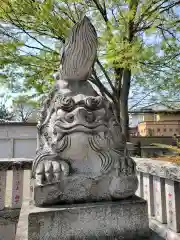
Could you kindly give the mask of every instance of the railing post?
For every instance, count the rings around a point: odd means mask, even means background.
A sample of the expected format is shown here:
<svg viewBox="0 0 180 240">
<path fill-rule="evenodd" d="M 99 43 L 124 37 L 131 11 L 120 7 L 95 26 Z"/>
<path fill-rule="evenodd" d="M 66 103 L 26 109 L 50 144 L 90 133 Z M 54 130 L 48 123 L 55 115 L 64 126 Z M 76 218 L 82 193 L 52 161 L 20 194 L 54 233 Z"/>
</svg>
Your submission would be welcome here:
<svg viewBox="0 0 180 240">
<path fill-rule="evenodd" d="M 167 223 L 166 205 L 165 192 L 165 179 L 161 178 L 157 176 L 153 176 L 153 180 L 154 198 L 154 202 L 155 218 L 162 223 Z"/>
<path fill-rule="evenodd" d="M 7 172 L 5 171 L 0 171 L 0 210 L 3 210 L 5 207 L 5 203 L 6 187 L 6 176 Z"/>
<path fill-rule="evenodd" d="M 143 173 L 138 171 L 137 171 L 136 176 L 137 174 L 138 182 L 138 188 L 136 192 L 136 195 L 143 198 Z"/>
<path fill-rule="evenodd" d="M 180 183 L 175 181 L 169 180 L 171 179 L 166 179 L 165 182 L 166 199 L 167 215 L 167 223 L 169 228 L 176 232 L 180 232 Z"/>
<path fill-rule="evenodd" d="M 148 212 L 150 216 L 154 216 L 154 205 L 153 188 L 153 176 L 147 173 L 143 173 L 143 189 L 144 199 L 147 200 L 148 204 Z"/>
<path fill-rule="evenodd" d="M 12 192 L 12 208 L 21 208 L 23 197 L 23 190 L 24 170 L 13 170 L 13 175 Z"/>
</svg>

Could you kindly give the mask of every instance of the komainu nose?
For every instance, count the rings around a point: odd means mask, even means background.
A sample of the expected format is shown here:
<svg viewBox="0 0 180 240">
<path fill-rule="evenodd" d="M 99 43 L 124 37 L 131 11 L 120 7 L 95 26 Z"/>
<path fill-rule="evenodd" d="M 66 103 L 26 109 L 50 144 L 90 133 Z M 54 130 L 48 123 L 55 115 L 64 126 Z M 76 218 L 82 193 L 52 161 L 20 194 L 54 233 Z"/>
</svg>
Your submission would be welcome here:
<svg viewBox="0 0 180 240">
<path fill-rule="evenodd" d="M 94 114 L 92 112 L 88 112 L 86 109 L 82 108 L 83 109 L 80 108 L 78 112 L 78 115 L 81 120 L 87 122 L 88 123 L 92 123 L 95 119 Z"/>
<path fill-rule="evenodd" d="M 88 112 L 85 108 L 81 107 L 80 107 L 76 109 L 72 112 L 66 115 L 66 121 L 70 123 L 74 122 L 74 120 L 77 124 L 79 121 L 80 125 L 82 123 L 93 123 L 95 120 L 94 114 L 92 112 Z"/>
</svg>

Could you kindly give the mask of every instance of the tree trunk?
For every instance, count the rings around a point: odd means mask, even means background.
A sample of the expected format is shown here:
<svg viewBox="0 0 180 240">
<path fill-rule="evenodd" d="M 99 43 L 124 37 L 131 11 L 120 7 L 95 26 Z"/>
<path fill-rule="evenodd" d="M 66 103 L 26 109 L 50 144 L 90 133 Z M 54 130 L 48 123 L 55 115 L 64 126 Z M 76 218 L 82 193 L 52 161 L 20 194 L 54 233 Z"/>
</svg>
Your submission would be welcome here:
<svg viewBox="0 0 180 240">
<path fill-rule="evenodd" d="M 127 69 L 124 69 L 122 79 L 121 93 L 119 101 L 120 105 L 120 119 L 121 123 L 122 131 L 126 139 L 126 141 L 129 141 L 129 122 L 128 105 L 128 99 L 130 86 L 131 76 L 131 70 Z"/>
<path fill-rule="evenodd" d="M 118 68 L 115 66 L 114 68 L 116 76 L 115 86 L 116 90 L 115 95 L 115 106 L 117 114 L 118 121 L 120 122 L 121 128 L 127 142 L 128 140 L 129 142 L 129 123 L 128 104 L 128 99 L 130 86 L 131 78 L 131 70 L 127 68 L 123 69 L 122 68 Z M 138 0 L 132 0 L 130 1 L 129 2 L 129 10 L 132 11 L 132 17 L 130 18 L 128 23 L 127 40 L 130 44 L 132 42 L 134 35 L 134 20 L 137 10 L 138 4 Z"/>
<path fill-rule="evenodd" d="M 127 69 L 118 68 L 114 68 L 114 69 L 116 76 L 116 92 L 114 92 L 114 100 L 115 112 L 117 119 L 121 126 L 121 129 L 126 139 L 126 141 L 129 141 L 129 123 L 128 104 L 128 99 L 130 86 L 131 76 L 131 70 Z"/>
</svg>

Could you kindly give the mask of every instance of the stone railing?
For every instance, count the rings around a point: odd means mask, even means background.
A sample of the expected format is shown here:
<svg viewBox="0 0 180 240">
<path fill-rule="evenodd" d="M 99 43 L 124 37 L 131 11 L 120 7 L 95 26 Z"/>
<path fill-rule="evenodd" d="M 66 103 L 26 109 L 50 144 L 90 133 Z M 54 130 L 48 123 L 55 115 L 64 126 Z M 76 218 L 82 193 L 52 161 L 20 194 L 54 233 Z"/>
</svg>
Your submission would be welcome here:
<svg viewBox="0 0 180 240">
<path fill-rule="evenodd" d="M 28 170 L 30 171 L 32 166 L 32 159 L 1 159 L 0 162 L 0 210 L 2 210 L 6 207 L 7 207 L 6 201 L 7 201 L 9 205 L 8 206 L 12 208 L 12 209 L 21 208 L 23 197 L 23 187 L 29 188 L 31 186 L 27 186 L 27 180 L 28 180 L 25 174 L 25 171 Z M 11 179 L 8 175 L 9 171 L 11 171 Z M 12 185 L 10 188 L 10 182 L 12 179 Z M 9 200 L 11 200 L 11 203 L 9 204 Z M 24 182 L 25 182 L 26 185 L 24 185 Z M 11 190 L 11 195 L 10 193 Z"/>
<path fill-rule="evenodd" d="M 0 161 L 0 240 L 14 240 L 15 236 L 16 228 L 18 221 L 21 206 L 23 200 L 28 200 L 30 196 L 30 178 L 32 163 L 32 159 L 21 159 L 17 158 L 11 159 L 5 159 L 1 158 Z"/>
<path fill-rule="evenodd" d="M 137 164 L 137 174 L 139 181 L 139 187 L 136 194 L 148 201 L 148 209 L 150 220 L 150 225 L 151 229 L 164 239 L 180 239 L 180 165 L 167 162 L 151 160 L 152 159 L 134 158 Z"/>
<path fill-rule="evenodd" d="M 139 181 L 139 187 L 136 194 L 148 201 L 148 208 L 150 220 L 150 227 L 157 235 L 162 237 L 162 239 L 171 239 L 176 240 L 180 239 L 180 166 L 165 162 L 142 158 L 134 158 L 137 164 L 137 174 Z M 32 159 L 1 159 L 0 162 L 0 240 L 9 240 L 14 239 L 17 224 L 21 206 L 23 200 L 29 200 L 30 194 L 30 176 L 32 163 Z"/>
</svg>

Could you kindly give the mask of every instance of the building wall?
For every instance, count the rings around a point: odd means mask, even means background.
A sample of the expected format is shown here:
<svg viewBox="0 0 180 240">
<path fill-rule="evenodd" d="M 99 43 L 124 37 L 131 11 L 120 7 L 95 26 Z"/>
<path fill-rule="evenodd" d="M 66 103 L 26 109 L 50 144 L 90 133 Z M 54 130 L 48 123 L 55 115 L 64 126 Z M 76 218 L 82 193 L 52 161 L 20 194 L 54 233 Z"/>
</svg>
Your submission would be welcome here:
<svg viewBox="0 0 180 240">
<path fill-rule="evenodd" d="M 154 121 L 154 113 L 144 113 L 144 116 L 143 121 Z"/>
<path fill-rule="evenodd" d="M 157 118 L 156 116 L 157 121 L 180 121 L 180 114 L 164 114 L 160 113 L 162 114 L 157 114 Z"/>
<path fill-rule="evenodd" d="M 140 123 L 146 121 L 154 121 L 155 119 L 155 114 L 153 113 L 138 113 L 136 114 L 130 114 L 130 121 L 131 125 L 129 126 L 134 127 L 135 127 Z"/>
<path fill-rule="evenodd" d="M 180 133 L 180 121 L 162 121 L 154 122 L 151 121 L 147 122 L 143 122 L 138 124 L 138 131 L 140 136 L 172 136 L 175 134 L 179 135 Z"/>
<path fill-rule="evenodd" d="M 130 114 L 130 119 L 131 127 L 135 127 L 140 123 L 146 121 L 153 121 L 154 119 L 154 113 L 139 113 L 135 114 Z"/>
<path fill-rule="evenodd" d="M 138 123 L 142 121 L 142 118 L 140 121 L 141 116 L 137 114 L 130 114 L 129 117 L 129 121 L 130 127 L 135 127 L 139 124 Z"/>
<path fill-rule="evenodd" d="M 172 136 L 175 134 L 179 135 L 180 133 L 180 114 L 167 114 L 161 113 L 157 114 L 151 113 L 144 113 L 144 121 L 138 124 L 138 131 L 140 136 Z"/>
<path fill-rule="evenodd" d="M 37 133 L 35 124 L 13 124 L 7 123 L 9 124 L 0 124 L 0 158 L 20 158 L 22 157 L 31 158 L 35 157 L 36 147 L 36 135 Z"/>
<path fill-rule="evenodd" d="M 142 122 L 138 124 L 138 132 L 139 136 L 147 136 L 146 130 L 147 130 L 146 126 L 146 122 Z"/>
</svg>

